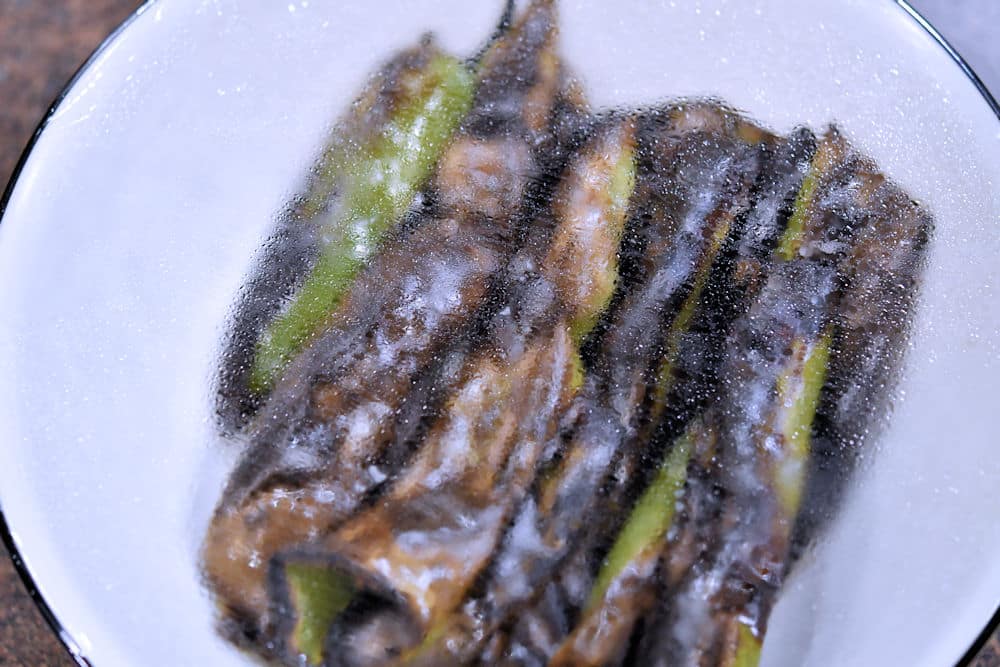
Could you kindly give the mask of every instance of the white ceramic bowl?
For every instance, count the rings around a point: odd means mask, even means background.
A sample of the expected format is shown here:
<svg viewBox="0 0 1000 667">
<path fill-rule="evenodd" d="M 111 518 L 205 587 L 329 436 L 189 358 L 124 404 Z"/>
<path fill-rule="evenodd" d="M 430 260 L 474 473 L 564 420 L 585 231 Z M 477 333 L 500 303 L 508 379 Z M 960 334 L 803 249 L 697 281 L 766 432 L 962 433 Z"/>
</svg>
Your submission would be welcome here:
<svg viewBox="0 0 1000 667">
<path fill-rule="evenodd" d="M 213 608 L 198 579 L 197 546 L 235 452 L 218 437 L 211 412 L 212 379 L 228 312 L 258 247 L 313 158 L 328 125 L 379 61 L 429 28 L 453 51 L 470 53 L 493 26 L 500 3 L 439 0 L 331 3 L 318 0 L 157 0 L 144 7 L 102 47 L 63 95 L 27 155 L 7 198 L 0 235 L 0 499 L 11 542 L 69 645 L 96 667 L 249 664 L 213 632 Z M 775 612 L 764 655 L 765 665 L 950 665 L 966 652 L 1000 602 L 1000 469 L 996 381 L 1000 368 L 1000 127 L 996 111 L 957 62 L 901 5 L 888 0 L 725 0 L 589 3 L 563 2 L 563 49 L 597 105 L 622 105 L 682 95 L 718 95 L 782 132 L 802 122 L 819 129 L 832 120 L 936 215 L 936 232 L 901 393 L 888 431 L 831 532 L 790 580 Z"/>
</svg>

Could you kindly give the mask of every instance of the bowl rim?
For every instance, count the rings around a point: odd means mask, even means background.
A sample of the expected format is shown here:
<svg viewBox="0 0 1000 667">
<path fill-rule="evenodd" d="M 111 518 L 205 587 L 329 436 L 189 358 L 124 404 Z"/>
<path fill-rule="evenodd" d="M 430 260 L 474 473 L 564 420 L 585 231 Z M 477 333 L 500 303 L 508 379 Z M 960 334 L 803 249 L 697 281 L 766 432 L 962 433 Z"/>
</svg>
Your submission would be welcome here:
<svg viewBox="0 0 1000 667">
<path fill-rule="evenodd" d="M 155 4 L 163 0 L 145 0 L 107 35 L 76 70 L 48 106 L 19 157 L 0 198 L 0 224 L 25 165 L 35 146 L 58 109 L 78 82 L 132 24 Z M 0 539 L 7 550 L 15 570 L 34 604 L 69 656 L 79 667 L 96 667 L 85 655 L 80 646 L 60 621 L 40 591 L 34 577 L 22 556 L 0 502 Z M 887 0 L 898 7 L 942 48 L 973 85 L 1000 122 L 1000 104 L 970 65 L 932 23 L 910 4 L 910 0 Z M 991 638 L 1000 628 L 1000 604 L 955 666 L 968 667 Z"/>
</svg>

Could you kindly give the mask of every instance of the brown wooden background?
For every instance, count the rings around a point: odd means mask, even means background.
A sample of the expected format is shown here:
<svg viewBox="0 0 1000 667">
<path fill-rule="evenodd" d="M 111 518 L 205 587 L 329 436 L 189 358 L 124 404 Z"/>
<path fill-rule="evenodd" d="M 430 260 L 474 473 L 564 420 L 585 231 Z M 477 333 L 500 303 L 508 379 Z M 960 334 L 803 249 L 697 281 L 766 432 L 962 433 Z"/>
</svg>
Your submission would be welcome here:
<svg viewBox="0 0 1000 667">
<path fill-rule="evenodd" d="M 84 59 L 139 3 L 135 0 L 0 0 L 0 187 L 7 182 L 19 156 L 39 120 L 61 88 Z M 18 578 L 5 550 L 0 545 L 0 665 L 14 667 L 71 667 L 73 663 L 43 620 Z M 981 651 L 975 667 L 1000 667 L 1000 634 Z M 995 67 L 996 63 L 985 62 L 986 68 Z M 940 24 L 946 17 L 935 17 Z"/>
</svg>

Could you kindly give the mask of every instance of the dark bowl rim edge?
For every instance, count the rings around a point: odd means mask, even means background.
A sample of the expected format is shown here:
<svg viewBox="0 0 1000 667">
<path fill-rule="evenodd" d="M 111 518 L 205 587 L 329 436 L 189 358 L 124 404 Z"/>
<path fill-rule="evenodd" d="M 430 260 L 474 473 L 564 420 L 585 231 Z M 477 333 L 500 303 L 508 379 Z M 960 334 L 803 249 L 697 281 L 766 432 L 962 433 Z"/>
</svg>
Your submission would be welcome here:
<svg viewBox="0 0 1000 667">
<path fill-rule="evenodd" d="M 158 0 L 145 0 L 105 38 L 77 69 L 50 104 L 21 154 L 0 199 L 0 224 L 25 164 L 52 117 L 75 85 L 91 67 L 128 28 Z M 8 551 L 15 569 L 30 597 L 71 658 L 81 667 L 95 667 L 60 621 L 43 596 L 20 552 L 5 515 L 0 504 L 0 539 Z M 972 68 L 940 32 L 906 0 L 890 0 L 923 29 L 950 57 L 975 87 L 1000 121 L 1000 104 Z M 1000 626 L 1000 602 L 998 607 L 986 625 L 957 663 L 956 667 L 969 666 Z"/>
</svg>

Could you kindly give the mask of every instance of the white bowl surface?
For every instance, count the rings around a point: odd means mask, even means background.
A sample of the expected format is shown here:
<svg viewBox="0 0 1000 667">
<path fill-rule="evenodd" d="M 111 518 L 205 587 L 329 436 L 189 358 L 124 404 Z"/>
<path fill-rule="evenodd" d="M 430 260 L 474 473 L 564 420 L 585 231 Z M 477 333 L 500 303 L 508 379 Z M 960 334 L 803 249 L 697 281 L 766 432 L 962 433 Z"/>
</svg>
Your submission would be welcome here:
<svg viewBox="0 0 1000 667">
<path fill-rule="evenodd" d="M 227 316 L 259 246 L 316 154 L 328 126 L 379 62 L 429 29 L 455 52 L 471 53 L 492 28 L 501 3 L 442 0 L 391 2 L 157 0 L 116 37 L 73 85 L 32 150 L 9 201 L 0 231 L 0 500 L 18 549 L 55 616 L 94 667 L 249 664 L 213 631 L 213 608 L 197 576 L 198 543 L 236 451 L 217 436 L 212 414 L 212 383 Z M 564 50 L 597 106 L 645 103 L 680 95 L 717 95 L 780 131 L 835 121 L 890 174 L 934 212 L 937 226 L 904 380 L 890 425 L 834 528 L 790 581 L 774 614 L 764 665 L 944 665 L 957 660 L 1000 602 L 1000 466 L 996 383 L 1000 364 L 1000 123 L 972 84 L 938 44 L 890 0 L 807 2 L 796 0 L 670 2 L 562 3 Z"/>
</svg>

